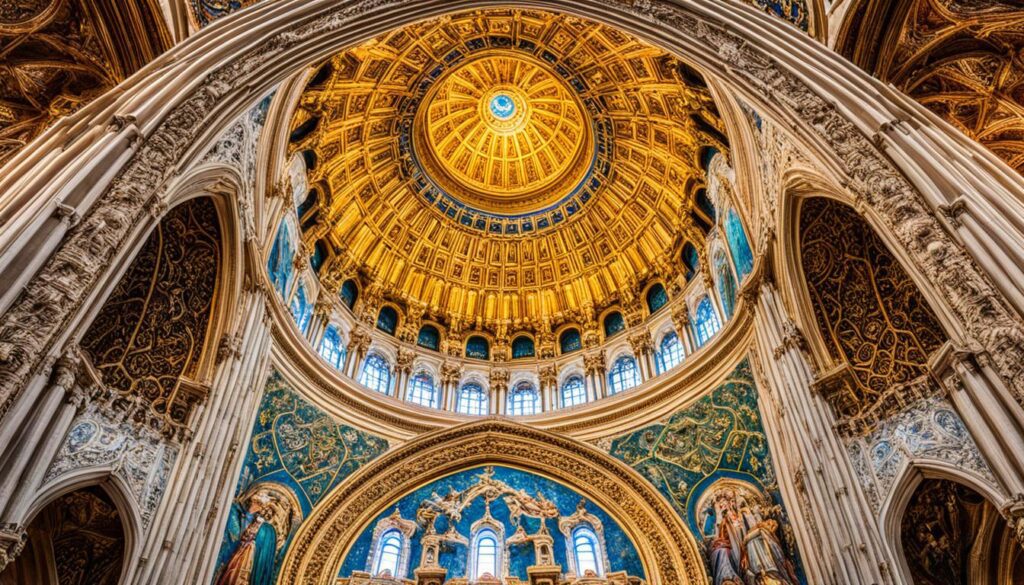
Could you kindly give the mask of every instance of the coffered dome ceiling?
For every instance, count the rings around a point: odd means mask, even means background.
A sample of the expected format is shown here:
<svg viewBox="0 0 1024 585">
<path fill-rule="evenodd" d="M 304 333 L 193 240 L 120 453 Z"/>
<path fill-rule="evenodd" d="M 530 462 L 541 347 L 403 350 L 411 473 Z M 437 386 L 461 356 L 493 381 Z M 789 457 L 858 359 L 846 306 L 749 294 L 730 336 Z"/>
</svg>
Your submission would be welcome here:
<svg viewBox="0 0 1024 585">
<path fill-rule="evenodd" d="M 583 19 L 541 11 L 495 10 L 456 14 L 396 30 L 333 57 L 311 76 L 292 121 L 292 152 L 302 152 L 310 165 L 308 179 L 315 192 L 315 205 L 302 210 L 307 241 L 325 239 L 332 255 L 320 275 L 333 286 L 356 275 L 387 297 L 413 304 L 442 319 L 479 326 L 556 324 L 567 319 L 589 320 L 606 305 L 632 302 L 651 278 L 673 279 L 679 272 L 679 252 L 686 241 L 703 238 L 691 217 L 694 195 L 705 179 L 700 160 L 709 148 L 727 152 L 721 121 L 702 77 L 673 56 L 613 28 Z"/>
</svg>

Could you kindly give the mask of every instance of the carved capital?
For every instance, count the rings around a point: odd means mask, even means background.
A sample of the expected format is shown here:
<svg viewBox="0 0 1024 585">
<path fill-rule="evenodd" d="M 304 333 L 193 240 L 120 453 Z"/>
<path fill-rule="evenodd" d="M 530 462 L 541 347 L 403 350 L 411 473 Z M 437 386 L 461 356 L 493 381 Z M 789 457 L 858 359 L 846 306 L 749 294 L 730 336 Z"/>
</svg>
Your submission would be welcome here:
<svg viewBox="0 0 1024 585">
<path fill-rule="evenodd" d="M 600 351 L 584 355 L 584 368 L 586 375 L 597 374 L 595 375 L 603 376 L 606 369 L 606 358 L 603 351 Z"/>
<path fill-rule="evenodd" d="M 16 559 L 23 549 L 27 541 L 27 533 L 23 526 L 9 523 L 0 525 L 0 573 L 2 573 L 7 566 Z"/>
<path fill-rule="evenodd" d="M 417 354 L 413 350 L 405 348 L 399 348 L 396 360 L 396 370 L 406 374 L 411 373 L 412 367 Z"/>
<path fill-rule="evenodd" d="M 541 367 L 539 371 L 539 378 L 542 386 L 551 387 L 557 384 L 557 377 L 558 373 L 557 366 L 553 364 L 549 364 Z"/>
<path fill-rule="evenodd" d="M 961 227 L 962 223 L 960 217 L 968 211 L 967 203 L 963 194 L 951 202 L 947 204 L 938 205 L 938 215 L 946 219 L 954 229 Z"/>
<path fill-rule="evenodd" d="M 224 334 L 220 340 L 216 356 L 216 362 L 218 365 L 231 358 L 237 358 L 241 357 L 241 349 L 242 339 L 240 335 Z"/>
<path fill-rule="evenodd" d="M 71 389 L 75 384 L 81 364 L 79 359 L 71 353 L 63 356 L 56 360 L 53 367 L 51 375 L 51 383 L 67 390 Z"/>
<path fill-rule="evenodd" d="M 489 374 L 489 385 L 492 390 L 497 391 L 507 390 L 510 379 L 510 373 L 507 369 L 501 368 L 492 368 Z"/>
<path fill-rule="evenodd" d="M 649 332 L 645 330 L 630 335 L 628 339 L 633 353 L 637 356 L 641 356 L 653 352 L 653 341 Z"/>
</svg>

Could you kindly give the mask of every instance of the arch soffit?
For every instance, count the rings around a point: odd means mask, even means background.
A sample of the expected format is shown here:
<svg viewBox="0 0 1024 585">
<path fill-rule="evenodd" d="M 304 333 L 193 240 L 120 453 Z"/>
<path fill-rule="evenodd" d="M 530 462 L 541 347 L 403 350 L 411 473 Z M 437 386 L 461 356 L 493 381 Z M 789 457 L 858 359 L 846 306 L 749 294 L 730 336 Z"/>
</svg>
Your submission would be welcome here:
<svg viewBox="0 0 1024 585">
<path fill-rule="evenodd" d="M 22 524 L 26 526 L 47 506 L 66 494 L 91 487 L 99 487 L 109 496 L 119 515 L 124 533 L 125 545 L 124 557 L 119 584 L 125 585 L 131 581 L 132 575 L 142 553 L 145 531 L 141 513 L 136 502 L 130 495 L 131 489 L 124 480 L 108 465 L 80 469 L 64 475 L 44 486 L 33 501 Z"/>
<path fill-rule="evenodd" d="M 782 175 L 777 231 L 783 236 L 776 240 L 773 256 L 775 262 L 774 273 L 779 276 L 779 290 L 797 325 L 807 341 L 818 364 L 827 365 L 822 372 L 834 365 L 828 344 L 819 330 L 803 271 L 800 244 L 800 209 L 802 201 L 816 197 L 824 197 L 853 208 L 881 239 L 890 253 L 894 256 L 938 317 L 947 335 L 955 341 L 964 333 L 942 297 L 922 274 L 918 266 L 876 212 L 847 192 L 836 186 L 835 182 L 817 170 L 803 165 L 796 165 Z"/>
<path fill-rule="evenodd" d="M 88 310 L 80 314 L 74 327 L 69 328 L 73 333 L 72 342 L 78 343 L 153 232 L 170 211 L 197 198 L 209 197 L 214 205 L 221 231 L 221 257 L 211 316 L 207 329 L 202 354 L 197 357 L 196 381 L 203 382 L 212 379 L 217 360 L 218 345 L 217 340 L 234 328 L 239 317 L 237 307 L 245 280 L 266 278 L 263 274 L 253 275 L 245 254 L 250 253 L 244 246 L 238 201 L 244 192 L 243 181 L 234 167 L 221 164 L 208 164 L 192 169 L 168 187 L 168 194 L 151 202 L 150 211 L 132 232 L 130 243 L 118 253 L 118 260 L 111 263 L 101 285 L 94 290 Z"/>
<path fill-rule="evenodd" d="M 965 486 L 977 492 L 999 511 L 1012 501 L 997 488 L 975 474 L 942 461 L 921 458 L 913 460 L 902 466 L 887 497 L 882 503 L 878 515 L 878 519 L 884 546 L 891 559 L 895 561 L 896 570 L 901 574 L 906 582 L 912 582 L 910 569 L 903 552 L 901 529 L 902 521 L 911 498 L 923 481 L 927 479 L 945 480 Z"/>
<path fill-rule="evenodd" d="M 616 519 L 636 545 L 649 580 L 658 583 L 707 583 L 697 543 L 678 517 L 659 493 L 632 469 L 593 447 L 559 436 L 507 421 L 488 419 L 425 435 L 390 452 L 365 466 L 325 498 L 301 527 L 284 561 L 280 575 L 281 581 L 324 584 L 333 583 L 347 550 L 361 533 L 389 504 L 425 484 L 458 471 L 488 464 L 506 465 L 554 479 L 586 496 Z"/>
</svg>

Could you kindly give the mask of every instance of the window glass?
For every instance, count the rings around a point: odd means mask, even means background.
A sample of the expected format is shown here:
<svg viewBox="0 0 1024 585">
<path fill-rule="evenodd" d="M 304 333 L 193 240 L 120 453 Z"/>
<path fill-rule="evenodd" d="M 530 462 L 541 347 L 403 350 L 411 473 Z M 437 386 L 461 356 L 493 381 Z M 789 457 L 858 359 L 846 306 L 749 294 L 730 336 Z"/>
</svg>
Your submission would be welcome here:
<svg viewBox="0 0 1024 585">
<path fill-rule="evenodd" d="M 675 332 L 669 332 L 663 337 L 658 349 L 657 358 L 658 373 L 660 374 L 673 368 L 682 362 L 684 355 L 683 346 Z"/>
<path fill-rule="evenodd" d="M 563 407 L 569 407 L 585 403 L 587 401 L 585 385 L 583 379 L 578 376 L 573 376 L 566 380 L 562 387 L 562 403 Z"/>
<path fill-rule="evenodd" d="M 635 360 L 630 356 L 622 356 L 615 361 L 608 375 L 612 394 L 618 393 L 631 388 L 639 384 L 640 380 L 638 369 Z"/>
<path fill-rule="evenodd" d="M 460 390 L 457 401 L 456 410 L 462 414 L 480 416 L 487 414 L 488 406 L 488 398 L 482 387 L 477 384 L 471 383 L 463 386 Z"/>
<path fill-rule="evenodd" d="M 577 329 L 569 329 L 561 333 L 559 339 L 560 353 L 565 354 L 580 350 L 582 347 L 581 335 Z"/>
<path fill-rule="evenodd" d="M 437 395 L 434 380 L 430 374 L 426 372 L 419 372 L 410 379 L 409 385 L 408 400 L 413 403 L 428 407 L 436 407 Z"/>
<path fill-rule="evenodd" d="M 596 535 L 589 527 L 580 527 L 575 530 L 573 534 L 573 550 L 575 557 L 578 576 L 586 575 L 587 571 L 591 571 L 598 576 L 602 575 L 601 566 L 598 560 L 598 543 Z"/>
<path fill-rule="evenodd" d="M 340 290 L 339 295 L 345 305 L 351 309 L 354 307 L 358 297 L 358 288 L 355 282 L 351 279 L 344 282 Z"/>
<path fill-rule="evenodd" d="M 402 539 L 397 531 L 389 531 L 382 536 L 376 565 L 374 568 L 374 575 L 380 575 L 386 571 L 393 576 L 398 577 L 398 569 L 402 546 Z"/>
<path fill-rule="evenodd" d="M 725 228 L 726 236 L 739 280 L 741 281 L 753 270 L 753 256 L 743 225 L 735 210 L 729 208 L 725 220 Z"/>
<path fill-rule="evenodd" d="M 300 331 L 305 333 L 311 321 L 312 313 L 312 307 L 307 299 L 304 287 L 300 285 L 292 301 L 291 308 L 292 315 Z"/>
<path fill-rule="evenodd" d="M 714 259 L 715 271 L 715 278 L 726 319 L 730 319 L 733 314 L 736 301 L 736 283 L 731 269 L 723 252 L 719 251 L 715 255 Z"/>
<path fill-rule="evenodd" d="M 664 286 L 659 283 L 652 286 L 647 292 L 646 299 L 650 314 L 655 313 L 667 304 L 669 300 Z"/>
<path fill-rule="evenodd" d="M 334 326 L 330 324 L 326 329 L 320 345 L 320 355 L 336 369 L 341 369 L 344 362 L 346 352 L 339 330 Z"/>
<path fill-rule="evenodd" d="M 497 539 L 493 532 L 488 530 L 480 535 L 477 540 L 476 557 L 476 573 L 473 578 L 478 579 L 485 575 L 498 576 L 498 546 Z"/>
<path fill-rule="evenodd" d="M 607 315 L 604 320 L 604 329 L 606 337 L 610 337 L 626 329 L 626 327 L 623 316 L 620 312 L 614 312 Z"/>
<path fill-rule="evenodd" d="M 372 353 L 366 358 L 366 360 L 359 379 L 360 383 L 369 388 L 385 394 L 390 394 L 390 389 L 391 375 L 389 366 L 386 360 L 378 354 Z"/>
<path fill-rule="evenodd" d="M 385 306 L 379 311 L 376 327 L 380 330 L 390 334 L 394 335 L 397 329 L 398 319 L 398 315 L 396 310 L 389 306 Z"/>
<path fill-rule="evenodd" d="M 519 382 L 512 390 L 509 394 L 509 404 L 508 406 L 509 414 L 513 416 L 527 416 L 535 414 L 539 411 L 539 396 L 537 391 L 531 383 L 527 382 Z"/>
<path fill-rule="evenodd" d="M 521 336 L 514 339 L 512 343 L 512 359 L 521 359 L 535 356 L 535 348 L 533 340 L 526 336 Z"/>
<path fill-rule="evenodd" d="M 417 345 L 431 350 L 438 351 L 440 344 L 440 335 L 439 331 L 436 327 L 429 325 L 423 325 L 420 330 L 417 337 Z"/>
<path fill-rule="evenodd" d="M 467 340 L 466 347 L 466 357 L 471 358 L 485 360 L 490 359 L 489 348 L 489 343 L 486 338 L 479 336 L 472 336 Z"/>
<path fill-rule="evenodd" d="M 694 324 L 694 329 L 697 346 L 701 347 L 717 333 L 721 326 L 717 315 L 709 297 L 705 296 L 699 304 L 695 313 Z"/>
</svg>

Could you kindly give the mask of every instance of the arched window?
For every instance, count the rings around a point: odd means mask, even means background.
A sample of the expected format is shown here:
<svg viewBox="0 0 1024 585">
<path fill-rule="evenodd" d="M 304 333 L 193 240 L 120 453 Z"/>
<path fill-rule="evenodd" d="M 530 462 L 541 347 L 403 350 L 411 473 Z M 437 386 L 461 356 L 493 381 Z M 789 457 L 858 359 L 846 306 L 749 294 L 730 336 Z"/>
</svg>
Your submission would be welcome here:
<svg viewBox="0 0 1024 585">
<path fill-rule="evenodd" d="M 471 336 L 466 343 L 466 357 L 475 359 L 490 360 L 489 344 L 488 340 L 481 336 Z"/>
<path fill-rule="evenodd" d="M 417 337 L 417 345 L 434 351 L 438 351 L 440 346 L 440 333 L 438 329 L 431 325 L 423 325 L 420 330 Z"/>
<path fill-rule="evenodd" d="M 632 356 L 621 356 L 614 362 L 612 367 L 608 374 L 611 393 L 614 394 L 627 390 L 639 384 L 640 380 L 637 364 Z"/>
<path fill-rule="evenodd" d="M 699 303 L 695 312 L 694 324 L 693 324 L 697 347 L 701 347 L 717 333 L 721 326 L 720 322 L 709 297 L 705 296 Z"/>
<path fill-rule="evenodd" d="M 527 416 L 535 414 L 539 411 L 539 395 L 535 387 L 530 383 L 525 380 L 516 384 L 509 394 L 508 401 L 508 411 L 511 416 Z"/>
<path fill-rule="evenodd" d="M 512 343 L 512 359 L 519 359 L 531 357 L 535 357 L 535 348 L 533 340 L 529 336 L 522 335 L 514 339 Z"/>
<path fill-rule="evenodd" d="M 486 575 L 500 578 L 500 551 L 498 534 L 490 528 L 484 528 L 475 535 L 472 548 L 472 580 L 478 580 Z"/>
<path fill-rule="evenodd" d="M 683 346 L 674 330 L 668 333 L 663 337 L 658 349 L 656 363 L 659 374 L 670 370 L 683 361 L 684 353 Z"/>
<path fill-rule="evenodd" d="M 342 284 L 339 295 L 344 304 L 350 309 L 352 310 L 358 298 L 358 288 L 354 280 L 349 279 Z"/>
<path fill-rule="evenodd" d="M 437 393 L 433 377 L 427 372 L 420 371 L 409 380 L 408 397 L 409 401 L 419 405 L 432 408 L 437 407 Z"/>
<path fill-rule="evenodd" d="M 392 576 L 398 578 L 403 577 L 398 575 L 401 556 L 403 545 L 403 536 L 399 530 L 395 529 L 386 532 L 381 536 L 376 555 L 376 560 L 374 564 L 373 575 L 378 576 L 386 572 Z"/>
<path fill-rule="evenodd" d="M 604 319 L 603 325 L 606 337 L 610 337 L 626 329 L 625 321 L 622 314 L 616 311 L 608 314 Z"/>
<path fill-rule="evenodd" d="M 698 208 L 710 219 L 712 223 L 716 220 L 716 211 L 714 206 L 707 194 L 706 189 L 699 189 L 696 194 L 696 203 Z"/>
<path fill-rule="evenodd" d="M 569 407 L 585 403 L 587 401 L 586 390 L 583 378 L 579 376 L 572 376 L 565 381 L 561 389 L 562 403 L 562 407 Z"/>
<path fill-rule="evenodd" d="M 323 338 L 320 345 L 320 355 L 330 364 L 337 369 L 341 369 L 346 355 L 346 350 L 342 341 L 341 334 L 335 326 L 331 325 L 325 329 Z"/>
<path fill-rule="evenodd" d="M 327 246 L 322 239 L 316 242 L 313 253 L 310 258 L 310 264 L 315 273 L 319 275 L 322 267 L 328 256 Z"/>
<path fill-rule="evenodd" d="M 733 314 L 736 301 L 736 282 L 730 267 L 724 253 L 719 249 L 714 256 L 715 277 L 726 319 L 730 319 Z"/>
<path fill-rule="evenodd" d="M 481 416 L 486 415 L 488 411 L 489 401 L 488 397 L 484 390 L 480 385 L 473 383 L 469 383 L 461 386 L 457 399 L 456 410 L 460 413 L 468 415 Z"/>
<path fill-rule="evenodd" d="M 578 329 L 572 328 L 564 331 L 560 334 L 559 341 L 560 353 L 565 354 L 580 350 L 582 347 L 582 343 L 580 333 Z"/>
<path fill-rule="evenodd" d="M 388 363 L 381 355 L 372 352 L 366 359 L 361 373 L 359 379 L 360 383 L 369 388 L 385 394 L 390 394 L 391 378 L 390 368 Z"/>
<path fill-rule="evenodd" d="M 588 571 L 599 577 L 603 575 L 603 564 L 599 561 L 601 554 L 598 537 L 590 527 L 585 525 L 580 525 L 573 532 L 573 553 L 578 577 L 586 576 Z"/>
<path fill-rule="evenodd" d="M 657 283 L 650 287 L 646 295 L 646 300 L 649 311 L 651 314 L 655 313 L 667 304 L 669 300 L 667 293 L 663 285 L 659 283 Z"/>
<path fill-rule="evenodd" d="M 398 312 L 392 307 L 386 306 L 380 309 L 378 316 L 376 326 L 380 330 L 389 334 L 394 335 L 397 329 L 398 321 Z"/>
<path fill-rule="evenodd" d="M 726 237 L 733 260 L 738 278 L 741 281 L 753 270 L 753 256 L 742 222 L 734 210 L 730 208 L 725 216 L 725 229 Z"/>
<path fill-rule="evenodd" d="M 291 308 L 292 316 L 301 332 L 305 333 L 311 321 L 312 313 L 312 307 L 306 297 L 304 286 L 300 284 L 292 301 Z"/>
<path fill-rule="evenodd" d="M 286 298 L 293 270 L 293 260 L 294 252 L 288 227 L 286 221 L 282 221 L 276 234 L 275 239 L 268 261 L 268 273 L 274 287 L 282 298 Z"/>
<path fill-rule="evenodd" d="M 687 242 L 682 249 L 682 262 L 685 268 L 685 278 L 688 283 L 699 270 L 699 255 L 693 243 Z"/>
</svg>

